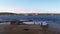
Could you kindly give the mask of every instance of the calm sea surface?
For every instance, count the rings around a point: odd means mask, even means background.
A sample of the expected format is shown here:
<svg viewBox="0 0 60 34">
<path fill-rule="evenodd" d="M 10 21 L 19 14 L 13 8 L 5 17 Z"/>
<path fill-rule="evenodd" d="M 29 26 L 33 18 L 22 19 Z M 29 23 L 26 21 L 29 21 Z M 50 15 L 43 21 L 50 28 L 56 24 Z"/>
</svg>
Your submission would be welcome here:
<svg viewBox="0 0 60 34">
<path fill-rule="evenodd" d="M 36 21 L 37 24 L 39 21 L 47 21 L 49 24 L 49 25 L 53 27 L 60 28 L 60 16 L 0 16 L 0 21 L 7 21 L 16 20 L 14 19 L 19 20 L 31 20 Z M 48 22 L 49 21 L 53 21 L 52 22 Z"/>
<path fill-rule="evenodd" d="M 60 16 L 0 16 L 0 20 L 8 20 L 6 21 L 17 19 L 18 20 L 22 20 L 20 19 L 24 20 L 28 20 L 31 19 L 35 21 L 46 20 L 47 21 L 51 20 L 49 21 L 57 21 L 55 20 L 59 21 L 60 20 Z"/>
</svg>

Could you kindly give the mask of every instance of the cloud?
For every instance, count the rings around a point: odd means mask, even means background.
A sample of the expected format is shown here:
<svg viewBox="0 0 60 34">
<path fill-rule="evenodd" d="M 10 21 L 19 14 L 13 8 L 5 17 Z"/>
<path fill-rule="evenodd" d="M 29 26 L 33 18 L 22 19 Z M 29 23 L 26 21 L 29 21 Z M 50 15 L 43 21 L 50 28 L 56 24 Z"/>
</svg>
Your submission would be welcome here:
<svg viewBox="0 0 60 34">
<path fill-rule="evenodd" d="M 0 12 L 6 12 L 15 13 L 19 14 L 20 13 L 60 13 L 60 10 L 54 10 L 56 11 L 52 10 L 36 10 L 38 9 L 33 10 L 25 9 L 13 8 L 0 8 Z"/>
</svg>

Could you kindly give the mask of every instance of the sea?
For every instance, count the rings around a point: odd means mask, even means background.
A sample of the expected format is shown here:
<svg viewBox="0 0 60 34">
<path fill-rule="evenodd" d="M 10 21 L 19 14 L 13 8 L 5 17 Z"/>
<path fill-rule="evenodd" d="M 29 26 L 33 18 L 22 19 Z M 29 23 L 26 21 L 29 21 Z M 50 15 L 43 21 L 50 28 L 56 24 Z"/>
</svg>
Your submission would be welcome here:
<svg viewBox="0 0 60 34">
<path fill-rule="evenodd" d="M 33 21 L 26 24 L 33 24 L 34 21 L 37 25 L 38 23 L 39 25 L 40 21 L 46 21 L 51 27 L 60 28 L 60 16 L 0 16 L 0 19 L 1 23 L 6 23 L 6 20 L 8 22 L 14 20 L 33 20 Z"/>
</svg>

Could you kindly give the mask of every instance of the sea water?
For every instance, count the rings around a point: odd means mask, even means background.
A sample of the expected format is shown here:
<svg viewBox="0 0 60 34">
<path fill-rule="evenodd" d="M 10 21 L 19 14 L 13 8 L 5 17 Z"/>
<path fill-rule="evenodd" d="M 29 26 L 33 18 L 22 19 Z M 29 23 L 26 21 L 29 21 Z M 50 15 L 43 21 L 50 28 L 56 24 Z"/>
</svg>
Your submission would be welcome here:
<svg viewBox="0 0 60 34">
<path fill-rule="evenodd" d="M 33 22 L 26 23 L 29 24 L 34 24 L 35 21 L 35 24 L 39 24 L 41 20 L 42 21 L 47 21 L 48 24 L 52 27 L 60 28 L 60 16 L 0 16 L 0 21 L 6 22 L 4 21 L 6 21 L 19 20 L 33 20 Z"/>
</svg>

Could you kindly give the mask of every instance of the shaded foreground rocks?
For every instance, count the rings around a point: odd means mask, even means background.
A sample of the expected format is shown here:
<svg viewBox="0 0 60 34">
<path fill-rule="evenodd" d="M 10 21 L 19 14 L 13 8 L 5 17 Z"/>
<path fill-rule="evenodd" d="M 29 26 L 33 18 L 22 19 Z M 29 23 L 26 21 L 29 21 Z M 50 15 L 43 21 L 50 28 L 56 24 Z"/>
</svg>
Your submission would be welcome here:
<svg viewBox="0 0 60 34">
<path fill-rule="evenodd" d="M 20 25 L 22 26 L 17 25 L 15 26 L 11 25 L 10 28 L 7 29 L 9 29 L 7 33 L 6 31 L 6 34 L 60 34 L 60 32 L 56 31 L 54 31 L 55 29 L 54 28 L 50 28 L 46 29 L 46 30 L 38 25 Z"/>
<path fill-rule="evenodd" d="M 34 24 L 26 25 L 20 25 L 24 22 L 20 21 L 11 21 L 11 24 L 9 25 L 0 25 L 0 34 L 60 34 L 60 29 L 58 32 L 57 29 L 50 27 L 46 28 L 48 27 L 42 27 L 39 25 Z"/>
</svg>

